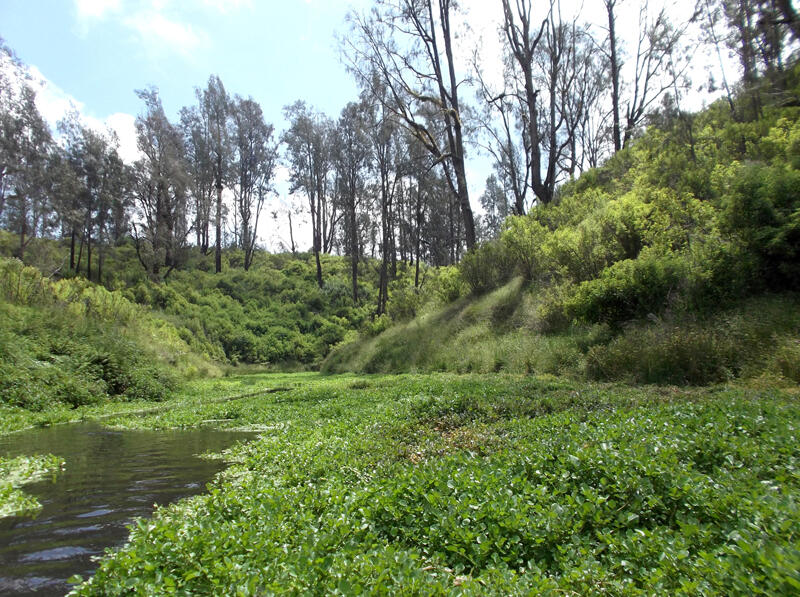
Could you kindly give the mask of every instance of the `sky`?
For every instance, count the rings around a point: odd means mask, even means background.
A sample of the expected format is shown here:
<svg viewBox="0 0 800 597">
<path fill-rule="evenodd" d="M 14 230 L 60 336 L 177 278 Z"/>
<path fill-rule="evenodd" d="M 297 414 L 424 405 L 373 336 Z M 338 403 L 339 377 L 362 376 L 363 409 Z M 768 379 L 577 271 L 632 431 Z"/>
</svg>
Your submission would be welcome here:
<svg viewBox="0 0 800 597">
<path fill-rule="evenodd" d="M 195 103 L 195 88 L 204 87 L 210 75 L 219 75 L 229 93 L 253 98 L 261 104 L 265 117 L 280 132 L 286 128 L 282 108 L 301 99 L 335 119 L 346 103 L 357 98 L 358 88 L 340 60 L 337 37 L 346 35 L 348 28 L 345 19 L 349 10 L 368 10 L 371 0 L 0 0 L 0 35 L 39 80 L 39 108 L 52 125 L 73 105 L 94 126 L 110 125 L 118 132 L 122 157 L 132 162 L 136 155 L 134 120 L 143 107 L 134 90 L 157 86 L 168 117 L 176 120 L 181 107 Z M 498 51 L 497 26 L 501 15 L 500 0 L 462 0 L 468 30 L 458 40 L 465 50 L 482 41 L 482 53 L 489 62 Z M 492 165 L 474 148 L 469 150 L 468 175 L 472 204 L 476 204 Z M 564 14 L 580 13 L 582 19 L 603 24 L 602 0 L 562 0 Z M 619 30 L 622 36 L 636 31 L 636 0 L 626 0 L 627 9 L 619 11 Z M 674 18 L 684 18 L 693 3 L 685 0 L 670 3 Z M 278 193 L 287 194 L 284 171 Z"/>
</svg>

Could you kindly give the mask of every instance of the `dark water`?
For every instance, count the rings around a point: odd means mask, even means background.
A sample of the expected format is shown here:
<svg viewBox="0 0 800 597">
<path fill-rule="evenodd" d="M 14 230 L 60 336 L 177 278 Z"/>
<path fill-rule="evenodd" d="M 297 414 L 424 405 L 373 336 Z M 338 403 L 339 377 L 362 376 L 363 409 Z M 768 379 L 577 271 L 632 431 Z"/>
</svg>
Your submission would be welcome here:
<svg viewBox="0 0 800 597">
<path fill-rule="evenodd" d="M 0 595 L 63 595 L 72 588 L 65 580 L 74 574 L 89 575 L 97 568 L 92 557 L 103 553 L 105 547 L 122 545 L 128 536 L 126 526 L 134 517 L 151 515 L 155 503 L 162 505 L 205 490 L 205 484 L 226 465 L 221 461 L 202 459 L 195 456 L 210 451 L 220 451 L 241 439 L 251 438 L 253 434 L 207 430 L 173 431 L 114 431 L 91 424 L 59 426 L 0 437 L 0 455 L 9 456 L 51 453 L 66 459 L 66 469 L 53 479 L 25 486 L 24 491 L 36 496 L 44 507 L 36 517 L 0 519 Z"/>
</svg>

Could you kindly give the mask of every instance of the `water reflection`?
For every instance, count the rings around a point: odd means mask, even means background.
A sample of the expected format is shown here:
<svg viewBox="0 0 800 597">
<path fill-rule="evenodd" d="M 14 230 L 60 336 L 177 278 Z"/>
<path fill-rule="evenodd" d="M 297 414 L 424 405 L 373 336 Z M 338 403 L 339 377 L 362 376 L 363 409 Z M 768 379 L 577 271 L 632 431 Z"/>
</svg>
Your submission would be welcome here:
<svg viewBox="0 0 800 597">
<path fill-rule="evenodd" d="M 54 481 L 44 481 L 24 487 L 26 491 L 36 496 L 44 507 L 36 519 L 20 518 L 0 519 L 0 595 L 64 595 L 70 588 L 66 581 L 72 574 L 90 575 L 96 566 L 91 557 L 102 553 L 106 547 L 121 545 L 127 537 L 126 525 L 135 517 L 151 515 L 154 504 L 165 504 L 204 490 L 206 484 L 224 465 L 222 461 L 197 458 L 197 454 L 224 449 L 240 439 L 250 438 L 252 434 L 206 430 L 174 431 L 111 431 L 94 424 L 79 424 L 31 431 L 0 438 L 0 454 L 11 457 L 24 454 L 51 453 L 66 459 L 66 469 Z"/>
</svg>

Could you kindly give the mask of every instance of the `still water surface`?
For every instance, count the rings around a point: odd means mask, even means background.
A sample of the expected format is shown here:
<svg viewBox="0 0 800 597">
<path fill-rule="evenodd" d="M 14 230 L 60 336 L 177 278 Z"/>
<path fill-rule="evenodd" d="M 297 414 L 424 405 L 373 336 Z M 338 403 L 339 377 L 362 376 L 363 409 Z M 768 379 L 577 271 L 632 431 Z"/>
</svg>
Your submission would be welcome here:
<svg viewBox="0 0 800 597">
<path fill-rule="evenodd" d="M 76 424 L 29 431 L 0 438 L 0 455 L 9 456 L 51 453 L 66 459 L 66 469 L 54 479 L 25 486 L 24 490 L 38 498 L 44 507 L 35 518 L 16 518 L 0 519 L 0 595 L 64 595 L 72 588 L 65 580 L 74 574 L 89 575 L 97 568 L 92 557 L 103 553 L 105 548 L 122 545 L 127 537 L 127 525 L 134 517 L 151 515 L 155 504 L 165 504 L 203 491 L 207 482 L 226 465 L 221 461 L 197 458 L 198 454 L 221 451 L 237 441 L 252 438 L 254 434 L 211 430 L 165 431 L 119 431 L 107 429 L 95 424 Z"/>
</svg>

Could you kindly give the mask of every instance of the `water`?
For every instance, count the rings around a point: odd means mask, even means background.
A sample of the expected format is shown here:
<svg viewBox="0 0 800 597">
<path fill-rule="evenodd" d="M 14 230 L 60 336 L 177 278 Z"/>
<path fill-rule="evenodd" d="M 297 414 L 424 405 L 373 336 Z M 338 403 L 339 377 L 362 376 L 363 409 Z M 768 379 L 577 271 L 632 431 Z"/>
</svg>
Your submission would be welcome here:
<svg viewBox="0 0 800 597">
<path fill-rule="evenodd" d="M 36 496 L 43 506 L 37 517 L 0 519 L 0 595 L 64 595 L 72 588 L 65 580 L 74 574 L 89 575 L 97 568 L 92 556 L 102 554 L 105 548 L 122 545 L 127 537 L 127 525 L 135 516 L 151 516 L 154 504 L 165 504 L 203 491 L 207 482 L 224 467 L 223 461 L 202 459 L 195 456 L 210 451 L 219 452 L 237 440 L 250 438 L 253 434 L 209 430 L 169 431 L 115 431 L 93 424 L 75 424 L 24 432 L 0 438 L 0 455 L 9 456 L 51 453 L 66 459 L 66 469 L 53 479 L 25 486 L 24 491 Z"/>
</svg>

